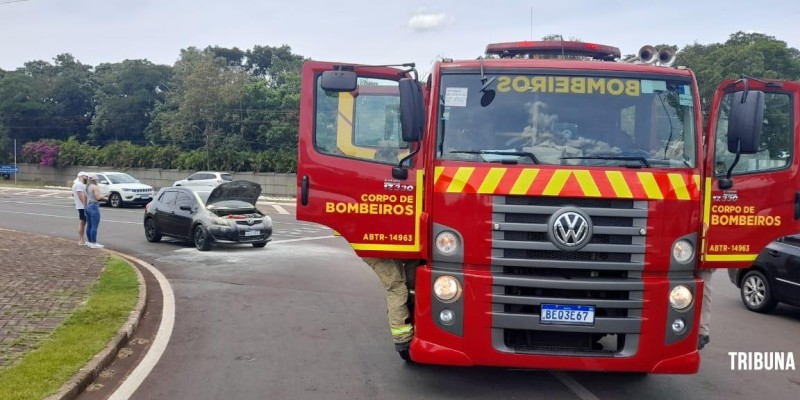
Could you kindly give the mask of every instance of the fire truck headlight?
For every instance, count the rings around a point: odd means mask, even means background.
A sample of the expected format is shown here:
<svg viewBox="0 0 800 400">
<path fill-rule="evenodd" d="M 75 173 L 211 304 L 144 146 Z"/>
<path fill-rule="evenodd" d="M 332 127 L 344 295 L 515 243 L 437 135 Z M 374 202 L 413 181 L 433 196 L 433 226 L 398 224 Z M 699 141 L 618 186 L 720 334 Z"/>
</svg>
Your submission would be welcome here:
<svg viewBox="0 0 800 400">
<path fill-rule="evenodd" d="M 693 299 L 693 295 L 691 291 L 687 286 L 683 285 L 679 285 L 674 287 L 670 293 L 669 300 L 671 305 L 674 309 L 678 311 L 682 311 L 688 308 L 692 303 Z"/>
<path fill-rule="evenodd" d="M 435 242 L 435 246 L 438 252 L 446 256 L 450 256 L 454 255 L 458 251 L 459 245 L 459 240 L 456 234 L 450 231 L 444 231 L 439 233 L 436 237 Z"/>
<path fill-rule="evenodd" d="M 694 255 L 694 251 L 693 246 L 689 241 L 685 240 L 678 240 L 673 246 L 672 250 L 672 254 L 676 261 L 680 263 L 685 264 L 689 262 L 693 259 Z"/>
<path fill-rule="evenodd" d="M 456 301 L 460 298 L 462 290 L 459 282 L 455 277 L 448 275 L 439 276 L 434 282 L 433 287 L 434 294 L 440 301 L 448 303 Z"/>
</svg>

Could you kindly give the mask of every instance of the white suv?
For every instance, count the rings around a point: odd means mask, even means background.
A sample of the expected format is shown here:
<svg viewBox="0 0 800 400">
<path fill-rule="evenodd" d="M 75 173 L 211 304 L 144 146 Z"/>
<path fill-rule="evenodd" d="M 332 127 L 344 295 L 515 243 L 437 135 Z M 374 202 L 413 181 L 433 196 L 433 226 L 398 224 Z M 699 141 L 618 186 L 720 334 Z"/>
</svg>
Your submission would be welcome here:
<svg viewBox="0 0 800 400">
<path fill-rule="evenodd" d="M 173 186 L 181 186 L 195 188 L 213 188 L 225 182 L 229 182 L 234 180 L 232 176 L 228 173 L 223 172 L 199 171 L 185 179 L 174 182 Z"/>
<path fill-rule="evenodd" d="M 122 207 L 127 204 L 134 204 L 145 205 L 151 201 L 154 192 L 153 187 L 143 184 L 133 177 L 127 174 L 119 172 L 97 172 L 98 182 L 98 187 L 102 195 L 108 199 L 107 204 L 114 208 Z"/>
</svg>

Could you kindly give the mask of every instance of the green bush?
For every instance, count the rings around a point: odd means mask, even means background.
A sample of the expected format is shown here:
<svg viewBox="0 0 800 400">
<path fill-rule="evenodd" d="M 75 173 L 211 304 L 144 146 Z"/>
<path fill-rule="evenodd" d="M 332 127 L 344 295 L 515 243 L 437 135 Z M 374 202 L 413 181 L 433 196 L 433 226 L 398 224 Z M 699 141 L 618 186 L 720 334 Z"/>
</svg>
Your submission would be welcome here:
<svg viewBox="0 0 800 400">
<path fill-rule="evenodd" d="M 220 147 L 208 149 L 181 150 L 175 146 L 139 146 L 127 141 L 114 142 L 102 147 L 79 142 L 74 136 L 65 141 L 51 140 L 26 143 L 22 156 L 22 162 L 38 163 L 60 167 L 81 166 L 99 166 L 117 169 L 140 168 L 152 168 L 194 170 L 216 170 L 232 172 L 261 172 L 292 173 L 296 171 L 297 163 L 297 154 L 295 149 L 275 149 L 262 151 L 240 150 L 242 144 L 234 142 L 223 143 Z"/>
</svg>

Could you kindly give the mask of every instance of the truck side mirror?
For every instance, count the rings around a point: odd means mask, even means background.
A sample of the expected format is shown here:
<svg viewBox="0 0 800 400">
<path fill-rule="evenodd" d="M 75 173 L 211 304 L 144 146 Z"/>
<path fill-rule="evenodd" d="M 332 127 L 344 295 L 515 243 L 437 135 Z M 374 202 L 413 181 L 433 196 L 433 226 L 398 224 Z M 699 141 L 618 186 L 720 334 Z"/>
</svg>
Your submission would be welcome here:
<svg viewBox="0 0 800 400">
<path fill-rule="evenodd" d="M 417 142 L 421 140 L 422 134 L 424 127 L 424 107 L 421 89 L 418 82 L 414 79 L 410 78 L 404 78 L 399 81 L 400 105 L 400 114 L 402 138 L 404 142 Z"/>
<path fill-rule="evenodd" d="M 732 153 L 745 154 L 753 154 L 758 152 L 763 126 L 763 122 L 765 106 L 765 97 L 764 92 L 760 91 L 745 90 L 734 94 L 728 124 L 727 140 L 728 151 Z"/>
<path fill-rule="evenodd" d="M 760 91 L 749 91 L 746 86 L 744 91 L 734 93 L 728 122 L 727 141 L 728 152 L 735 153 L 736 156 L 729 168 L 725 177 L 719 179 L 718 187 L 723 190 L 733 188 L 732 172 L 739 160 L 741 154 L 754 154 L 758 152 L 762 132 L 765 107 L 764 92 Z"/>
<path fill-rule="evenodd" d="M 326 71 L 322 73 L 321 86 L 323 90 L 335 92 L 350 92 L 357 89 L 357 75 L 354 71 L 338 70 L 333 71 Z"/>
</svg>

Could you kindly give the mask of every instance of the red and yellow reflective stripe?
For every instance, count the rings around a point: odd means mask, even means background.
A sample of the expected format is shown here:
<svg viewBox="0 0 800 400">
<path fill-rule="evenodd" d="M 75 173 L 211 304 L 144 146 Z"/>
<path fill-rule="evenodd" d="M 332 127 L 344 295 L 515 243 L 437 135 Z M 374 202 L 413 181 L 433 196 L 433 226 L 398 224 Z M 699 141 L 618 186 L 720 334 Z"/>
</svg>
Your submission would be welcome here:
<svg viewBox="0 0 800 400">
<path fill-rule="evenodd" d="M 699 200 L 700 176 L 691 174 L 641 171 L 601 171 L 582 169 L 559 169 L 484 167 L 439 167 L 434 168 L 434 192 L 439 193 L 466 193 L 510 195 L 616 198 L 659 200 Z"/>
</svg>

